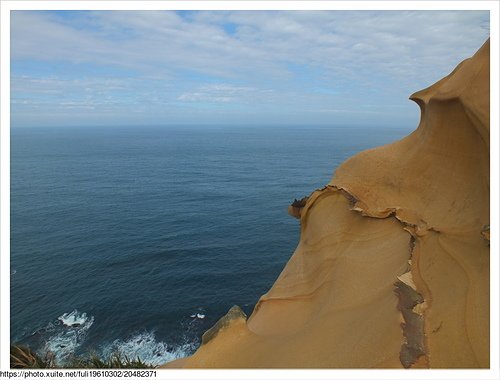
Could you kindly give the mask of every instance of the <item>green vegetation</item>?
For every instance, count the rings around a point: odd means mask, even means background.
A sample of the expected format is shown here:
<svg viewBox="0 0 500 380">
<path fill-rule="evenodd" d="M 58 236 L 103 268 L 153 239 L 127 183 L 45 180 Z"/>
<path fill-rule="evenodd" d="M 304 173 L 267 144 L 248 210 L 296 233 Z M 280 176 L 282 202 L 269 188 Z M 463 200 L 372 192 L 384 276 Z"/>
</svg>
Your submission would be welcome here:
<svg viewBox="0 0 500 380">
<path fill-rule="evenodd" d="M 108 359 L 104 360 L 100 358 L 94 352 L 84 356 L 76 356 L 71 358 L 62 365 L 56 363 L 54 355 L 49 352 L 43 359 L 28 347 L 15 345 L 11 345 L 10 352 L 10 363 L 12 369 L 38 369 L 43 368 L 47 369 L 70 368 L 92 368 L 103 369 L 108 368 L 123 369 L 127 368 L 142 369 L 150 369 L 156 367 L 144 363 L 139 358 L 132 360 L 117 353 L 113 354 Z"/>
</svg>

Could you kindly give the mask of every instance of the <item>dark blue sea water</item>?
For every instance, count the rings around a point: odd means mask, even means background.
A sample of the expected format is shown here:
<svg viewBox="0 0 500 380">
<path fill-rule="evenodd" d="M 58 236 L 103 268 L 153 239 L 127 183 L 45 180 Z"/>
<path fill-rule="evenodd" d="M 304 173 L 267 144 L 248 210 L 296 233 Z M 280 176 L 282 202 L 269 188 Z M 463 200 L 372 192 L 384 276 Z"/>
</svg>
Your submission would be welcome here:
<svg viewBox="0 0 500 380">
<path fill-rule="evenodd" d="M 12 128 L 11 133 L 11 341 L 30 345 L 39 352 L 55 351 L 59 360 L 90 350 L 105 356 L 115 351 L 156 364 L 186 355 L 197 347 L 202 333 L 216 322 L 234 304 L 240 305 L 249 315 L 259 297 L 268 290 L 293 252 L 299 238 L 299 222 L 286 214 L 289 203 L 327 184 L 338 164 L 359 151 L 397 140 L 409 133 L 411 128 L 312 127 L 300 128 L 186 127 L 154 128 Z"/>
</svg>

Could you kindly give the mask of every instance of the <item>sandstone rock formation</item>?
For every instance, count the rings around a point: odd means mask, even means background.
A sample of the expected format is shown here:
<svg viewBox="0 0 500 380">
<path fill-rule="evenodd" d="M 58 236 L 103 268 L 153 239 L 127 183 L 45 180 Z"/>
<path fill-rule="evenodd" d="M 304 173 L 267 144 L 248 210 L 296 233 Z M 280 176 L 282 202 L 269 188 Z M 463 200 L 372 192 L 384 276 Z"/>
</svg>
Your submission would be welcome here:
<svg viewBox="0 0 500 380">
<path fill-rule="evenodd" d="M 421 123 L 412 134 L 395 143 L 360 153 L 340 165 L 329 185 L 312 193 L 293 213 L 301 221 L 301 238 L 294 254 L 270 290 L 262 296 L 248 320 L 233 310 L 193 356 L 171 364 L 177 367 L 230 368 L 489 368 L 489 43 L 489 39 L 473 57 L 463 62 L 449 75 L 433 85 L 410 96 L 421 108 Z"/>
</svg>

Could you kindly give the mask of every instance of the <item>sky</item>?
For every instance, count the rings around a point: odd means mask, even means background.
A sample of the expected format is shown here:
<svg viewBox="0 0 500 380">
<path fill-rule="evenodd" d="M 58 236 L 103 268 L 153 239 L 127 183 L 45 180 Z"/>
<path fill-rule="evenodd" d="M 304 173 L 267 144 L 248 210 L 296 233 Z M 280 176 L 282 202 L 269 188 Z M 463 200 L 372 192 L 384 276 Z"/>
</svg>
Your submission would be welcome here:
<svg viewBox="0 0 500 380">
<path fill-rule="evenodd" d="M 489 36 L 489 11 L 12 11 L 11 17 L 11 127 L 62 126 L 233 125 L 302 125 L 364 125 L 409 127 L 418 125 L 419 109 L 408 97 L 413 93 L 430 85 L 452 71 L 459 62 L 475 53 Z"/>
</svg>

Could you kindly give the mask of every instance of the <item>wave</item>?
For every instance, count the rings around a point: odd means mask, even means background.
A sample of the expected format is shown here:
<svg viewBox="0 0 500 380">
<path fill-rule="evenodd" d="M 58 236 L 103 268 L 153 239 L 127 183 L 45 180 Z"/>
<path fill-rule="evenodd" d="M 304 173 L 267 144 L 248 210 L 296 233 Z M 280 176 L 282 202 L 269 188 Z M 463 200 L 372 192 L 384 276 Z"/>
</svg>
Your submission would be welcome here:
<svg viewBox="0 0 500 380">
<path fill-rule="evenodd" d="M 197 345 L 193 342 L 186 342 L 180 345 L 174 346 L 161 341 L 157 341 L 153 332 L 138 333 L 126 340 L 117 339 L 111 344 L 103 348 L 102 355 L 105 359 L 109 359 L 112 355 L 117 354 L 124 358 L 131 360 L 135 360 L 139 359 L 146 364 L 153 365 L 160 365 L 189 355 L 196 349 Z"/>
<path fill-rule="evenodd" d="M 204 319 L 205 318 L 205 314 L 195 313 L 197 314 L 193 314 L 189 316 L 192 318 Z"/>
<path fill-rule="evenodd" d="M 183 331 L 178 341 L 174 344 L 167 343 L 157 339 L 153 331 L 148 331 L 135 333 L 124 339 L 117 339 L 109 343 L 105 343 L 97 346 L 95 352 L 101 359 L 108 360 L 113 355 L 117 354 L 124 359 L 135 360 L 139 359 L 146 364 L 156 366 L 191 355 L 199 347 L 199 328 L 205 315 L 200 313 L 204 311 L 199 307 L 193 319 L 187 320 L 181 323 Z M 21 342 L 31 347 L 42 357 L 52 357 L 58 365 L 64 366 L 74 357 L 83 354 L 81 348 L 86 339 L 89 330 L 95 321 L 93 316 L 75 309 L 71 312 L 62 314 L 42 328 L 36 330 Z"/>
<path fill-rule="evenodd" d="M 55 323 L 49 323 L 45 329 L 39 331 L 39 333 L 48 334 L 44 337 L 45 342 L 39 352 L 45 356 L 49 354 L 53 355 L 57 363 L 64 363 L 69 358 L 74 355 L 76 351 L 84 341 L 88 331 L 94 322 L 94 316 L 89 316 L 85 313 L 79 313 L 76 309 L 69 313 L 65 313 L 57 318 Z"/>
<path fill-rule="evenodd" d="M 80 313 L 76 310 L 75 310 L 70 313 L 65 313 L 57 318 L 64 325 L 68 327 L 78 327 L 83 325 L 87 322 L 89 321 L 89 320 L 86 313 Z M 93 321 L 93 317 L 91 317 L 92 323 Z"/>
</svg>

